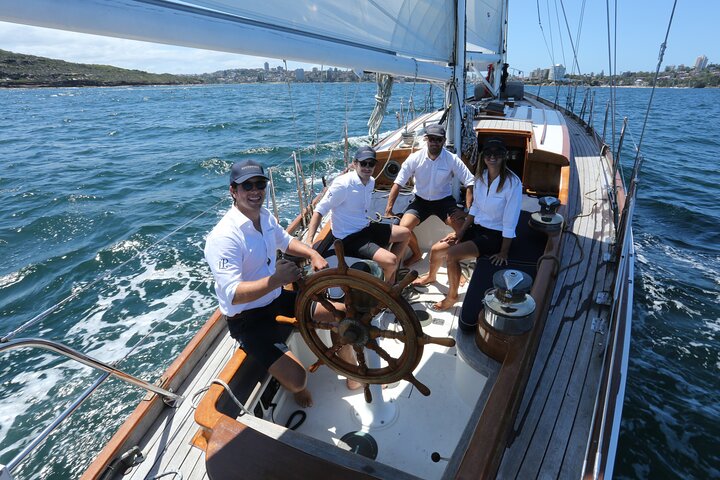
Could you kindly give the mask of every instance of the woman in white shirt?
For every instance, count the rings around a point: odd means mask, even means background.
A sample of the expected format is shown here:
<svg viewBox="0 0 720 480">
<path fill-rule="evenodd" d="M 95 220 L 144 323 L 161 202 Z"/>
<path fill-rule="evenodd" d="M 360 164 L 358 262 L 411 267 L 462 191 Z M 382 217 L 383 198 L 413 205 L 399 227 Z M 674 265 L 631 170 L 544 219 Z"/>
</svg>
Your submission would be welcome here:
<svg viewBox="0 0 720 480">
<path fill-rule="evenodd" d="M 414 285 L 424 285 L 435 281 L 437 271 L 445 258 L 447 262 L 449 290 L 445 298 L 431 307 L 436 310 L 446 310 L 454 306 L 457 300 L 461 277 L 460 260 L 490 254 L 490 262 L 495 265 L 507 265 L 508 255 L 519 217 L 522 203 L 522 182 L 507 166 L 507 149 L 500 139 L 488 139 L 485 144 L 480 156 L 477 175 L 475 180 L 473 202 L 468 214 L 459 232 L 450 234 L 432 246 L 429 273 L 415 281 Z"/>
</svg>

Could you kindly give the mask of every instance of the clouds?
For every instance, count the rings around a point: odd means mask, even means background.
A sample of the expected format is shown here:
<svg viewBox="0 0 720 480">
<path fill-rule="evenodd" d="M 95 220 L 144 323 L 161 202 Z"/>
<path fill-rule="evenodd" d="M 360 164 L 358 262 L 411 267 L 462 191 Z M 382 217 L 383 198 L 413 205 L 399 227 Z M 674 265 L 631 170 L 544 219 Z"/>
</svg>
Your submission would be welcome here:
<svg viewBox="0 0 720 480">
<path fill-rule="evenodd" d="M 165 73 L 184 74 L 213 72 L 218 70 L 238 68 L 261 68 L 266 60 L 273 66 L 280 65 L 280 61 L 234 54 L 120 39 L 0 22 L 0 49 L 80 63 L 103 64 L 132 69 L 137 69 L 153 73 Z M 294 66 L 289 63 L 290 69 Z"/>
</svg>

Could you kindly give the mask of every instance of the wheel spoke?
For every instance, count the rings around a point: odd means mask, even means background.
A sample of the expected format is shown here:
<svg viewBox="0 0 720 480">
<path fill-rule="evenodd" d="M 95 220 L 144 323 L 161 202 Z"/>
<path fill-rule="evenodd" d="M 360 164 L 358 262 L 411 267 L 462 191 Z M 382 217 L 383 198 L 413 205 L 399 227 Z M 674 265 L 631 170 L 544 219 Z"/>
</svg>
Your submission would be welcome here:
<svg viewBox="0 0 720 480">
<path fill-rule="evenodd" d="M 391 356 L 388 352 L 378 345 L 376 341 L 372 340 L 373 341 L 368 342 L 367 347 L 377 353 L 381 358 L 387 362 L 389 367 L 395 369 L 397 366 L 397 360 Z"/>
<path fill-rule="evenodd" d="M 350 286 L 344 285 L 345 286 L 341 286 L 342 291 L 344 292 L 346 305 L 350 303 L 350 304 L 354 303 L 354 295 L 352 290 Z"/>
<path fill-rule="evenodd" d="M 405 288 L 413 281 L 417 278 L 418 272 L 412 269 L 401 281 L 395 284 L 392 288 L 393 292 L 399 295 L 403 290 Z"/>
<path fill-rule="evenodd" d="M 352 291 L 349 286 L 343 286 L 342 289 L 344 293 L 344 302 L 346 314 L 346 317 L 350 318 L 354 318 L 357 314 L 354 298 Z"/>
<path fill-rule="evenodd" d="M 314 294 L 311 298 L 322 305 L 322 306 L 332 314 L 335 319 L 340 320 L 346 317 L 345 316 L 344 313 L 339 310 L 326 298 L 318 294 Z"/>
<path fill-rule="evenodd" d="M 329 359 L 336 355 L 337 353 L 343 346 L 342 344 L 336 344 L 326 349 L 323 353 L 325 357 Z"/>
<path fill-rule="evenodd" d="M 345 260 L 344 255 L 344 248 L 341 240 L 337 239 L 333 245 L 335 252 L 337 260 L 337 267 L 338 271 L 344 274 L 348 271 L 348 266 Z"/>
<path fill-rule="evenodd" d="M 366 312 L 357 320 L 359 321 L 365 325 L 369 326 L 374 316 L 371 312 Z"/>
<path fill-rule="evenodd" d="M 374 340 L 379 337 L 399 340 L 405 342 L 406 338 L 405 332 L 398 332 L 390 330 L 381 329 L 374 326 L 370 328 L 370 338 Z"/>
<path fill-rule="evenodd" d="M 415 378 L 412 374 L 413 373 L 409 373 L 403 378 L 417 388 L 420 393 L 425 396 L 429 396 L 431 393 L 430 389 L 424 384 Z"/>
<path fill-rule="evenodd" d="M 363 376 L 367 375 L 368 371 L 368 367 L 367 366 L 363 347 L 352 345 L 355 352 L 358 365 L 358 370 L 359 374 Z"/>
<path fill-rule="evenodd" d="M 322 321 L 310 320 L 306 322 L 308 328 L 311 328 L 321 330 L 328 330 L 332 331 L 337 332 L 340 323 L 334 322 L 328 322 Z"/>
</svg>

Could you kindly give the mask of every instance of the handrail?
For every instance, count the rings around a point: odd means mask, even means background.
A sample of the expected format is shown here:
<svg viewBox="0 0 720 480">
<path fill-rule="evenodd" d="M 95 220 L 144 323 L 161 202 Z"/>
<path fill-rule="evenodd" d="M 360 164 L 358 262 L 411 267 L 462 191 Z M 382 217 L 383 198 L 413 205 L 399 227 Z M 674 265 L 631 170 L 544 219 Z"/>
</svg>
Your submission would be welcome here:
<svg viewBox="0 0 720 480">
<path fill-rule="evenodd" d="M 80 406 L 83 401 L 88 397 L 111 375 L 119 379 L 160 395 L 169 406 L 178 406 L 182 401 L 183 397 L 120 370 L 110 365 L 86 355 L 62 344 L 39 338 L 19 338 L 0 343 L 0 353 L 11 350 L 27 347 L 35 347 L 55 352 L 85 365 L 105 372 L 64 411 L 27 446 L 5 466 L 9 472 L 14 468 L 61 423 Z"/>
</svg>

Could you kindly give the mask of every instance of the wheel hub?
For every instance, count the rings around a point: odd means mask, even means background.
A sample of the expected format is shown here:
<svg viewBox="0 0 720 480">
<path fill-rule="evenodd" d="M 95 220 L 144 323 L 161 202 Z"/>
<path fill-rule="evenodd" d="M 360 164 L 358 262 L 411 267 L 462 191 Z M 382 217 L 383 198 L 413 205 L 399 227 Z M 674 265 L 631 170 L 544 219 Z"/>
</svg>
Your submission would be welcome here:
<svg viewBox="0 0 720 480">
<path fill-rule="evenodd" d="M 338 330 L 342 343 L 347 344 L 352 344 L 358 346 L 363 346 L 367 344 L 370 338 L 369 330 L 367 326 L 357 320 L 350 318 L 345 318 L 340 323 Z"/>
</svg>

